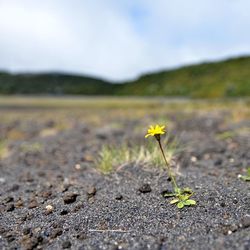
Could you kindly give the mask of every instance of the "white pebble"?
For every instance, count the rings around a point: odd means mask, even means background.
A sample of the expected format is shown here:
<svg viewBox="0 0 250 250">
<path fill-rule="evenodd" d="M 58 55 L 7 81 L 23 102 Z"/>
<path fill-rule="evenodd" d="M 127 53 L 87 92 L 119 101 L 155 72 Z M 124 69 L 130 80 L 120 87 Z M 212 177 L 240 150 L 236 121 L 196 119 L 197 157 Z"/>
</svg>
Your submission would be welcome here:
<svg viewBox="0 0 250 250">
<path fill-rule="evenodd" d="M 0 178 L 0 183 L 5 183 L 6 179 L 5 181 L 5 178 Z"/>
<path fill-rule="evenodd" d="M 75 169 L 79 170 L 80 168 L 81 170 L 81 165 L 80 164 L 76 164 L 75 167 Z"/>
<path fill-rule="evenodd" d="M 51 205 L 47 205 L 46 208 L 47 211 L 53 211 L 54 209 L 55 208 Z"/>
<path fill-rule="evenodd" d="M 194 156 L 191 157 L 191 162 L 197 162 L 197 158 Z"/>
</svg>

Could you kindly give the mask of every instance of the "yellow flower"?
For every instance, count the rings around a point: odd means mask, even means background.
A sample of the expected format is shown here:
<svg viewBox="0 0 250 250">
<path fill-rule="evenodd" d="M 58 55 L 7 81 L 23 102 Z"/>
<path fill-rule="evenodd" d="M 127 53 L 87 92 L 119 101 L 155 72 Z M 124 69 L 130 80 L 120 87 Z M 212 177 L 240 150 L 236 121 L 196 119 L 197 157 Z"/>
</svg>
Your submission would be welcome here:
<svg viewBox="0 0 250 250">
<path fill-rule="evenodd" d="M 158 135 L 158 136 L 162 134 L 165 134 L 166 130 L 165 132 L 165 126 L 161 126 L 157 124 L 158 125 L 153 126 L 153 125 L 150 126 L 148 130 L 146 135 L 145 136 L 146 139 L 148 136 L 154 136 Z"/>
</svg>

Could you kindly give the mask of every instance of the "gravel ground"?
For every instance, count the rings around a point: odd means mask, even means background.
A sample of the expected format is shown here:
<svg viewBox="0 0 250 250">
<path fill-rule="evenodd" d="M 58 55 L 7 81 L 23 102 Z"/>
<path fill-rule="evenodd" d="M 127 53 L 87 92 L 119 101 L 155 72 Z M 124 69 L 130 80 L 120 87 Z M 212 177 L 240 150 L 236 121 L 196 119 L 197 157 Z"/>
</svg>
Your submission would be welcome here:
<svg viewBox="0 0 250 250">
<path fill-rule="evenodd" d="M 198 204 L 193 207 L 186 207 L 180 210 L 171 204 L 161 193 L 172 188 L 166 171 L 149 164 L 138 164 L 128 163 L 118 167 L 115 172 L 105 175 L 92 165 L 101 144 L 115 143 L 119 146 L 124 140 L 133 140 L 137 143 L 143 143 L 144 132 L 135 128 L 146 125 L 140 119 L 120 120 L 123 127 L 109 127 L 105 124 L 94 127 L 81 121 L 76 122 L 72 127 L 59 132 L 42 135 L 41 131 L 53 131 L 54 121 L 45 122 L 31 120 L 24 125 L 19 120 L 0 124 L 0 135 L 4 135 L 10 130 L 21 128 L 26 137 L 12 140 L 8 146 L 10 152 L 8 156 L 3 158 L 0 163 L 0 249 L 142 249 L 230 249 L 245 250 L 250 249 L 250 184 L 237 178 L 238 174 L 242 174 L 250 164 L 250 142 L 249 129 L 250 121 L 230 122 L 227 115 L 222 112 L 207 113 L 201 114 L 165 114 L 172 124 L 172 133 L 176 135 L 185 149 L 180 152 L 176 160 L 179 167 L 177 181 L 181 187 L 190 186 L 195 192 L 194 198 Z M 232 134 L 224 134 L 231 130 Z"/>
</svg>

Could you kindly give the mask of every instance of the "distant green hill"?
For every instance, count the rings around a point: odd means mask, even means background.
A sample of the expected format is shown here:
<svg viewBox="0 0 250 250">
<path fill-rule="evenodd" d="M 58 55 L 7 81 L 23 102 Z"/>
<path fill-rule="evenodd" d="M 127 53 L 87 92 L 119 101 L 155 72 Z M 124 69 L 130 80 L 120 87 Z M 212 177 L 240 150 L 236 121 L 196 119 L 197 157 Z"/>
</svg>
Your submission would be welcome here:
<svg viewBox="0 0 250 250">
<path fill-rule="evenodd" d="M 110 82 L 94 78 L 54 73 L 48 74 L 11 74 L 0 72 L 0 94 L 71 94 L 94 95 L 129 95 L 152 96 L 165 96 L 202 97 L 212 98 L 221 97 L 227 97 L 250 96 L 250 57 L 241 57 L 230 59 L 223 61 L 211 63 L 205 63 L 183 67 L 176 69 L 163 71 L 155 73 L 144 75 L 134 81 L 126 82 L 122 84 L 113 84 Z"/>
<path fill-rule="evenodd" d="M 206 63 L 183 67 L 177 69 L 144 75 L 137 80 L 130 83 L 125 84 L 124 88 L 121 90 L 123 94 L 127 94 L 132 93 L 136 95 L 153 95 L 176 96 L 201 97 L 227 97 L 246 96 L 250 96 L 250 57 L 241 57 L 239 58 L 231 59 L 219 62 L 211 63 Z"/>
<path fill-rule="evenodd" d="M 74 95 L 74 94 L 97 95 L 103 95 L 114 94 L 115 89 L 113 85 L 107 81 L 89 77 L 78 76 L 63 74 L 56 73 L 38 74 L 11 74 L 0 72 L 0 93 L 3 94 L 56 94 L 60 95 L 67 94 Z"/>
</svg>

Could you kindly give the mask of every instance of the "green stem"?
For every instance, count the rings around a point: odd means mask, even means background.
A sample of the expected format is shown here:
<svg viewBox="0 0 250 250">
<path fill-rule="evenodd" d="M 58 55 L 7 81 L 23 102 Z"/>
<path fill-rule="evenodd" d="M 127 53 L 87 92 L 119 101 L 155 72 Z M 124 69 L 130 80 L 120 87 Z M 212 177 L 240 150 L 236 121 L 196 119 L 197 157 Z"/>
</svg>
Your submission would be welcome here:
<svg viewBox="0 0 250 250">
<path fill-rule="evenodd" d="M 160 149 L 164 159 L 166 166 L 167 166 L 168 174 L 170 177 L 175 190 L 178 190 L 179 189 L 175 180 L 175 178 L 172 172 L 169 164 L 167 160 L 164 152 L 162 146 L 161 142 L 160 137 L 156 137 L 157 142 L 158 141 Z"/>
</svg>

